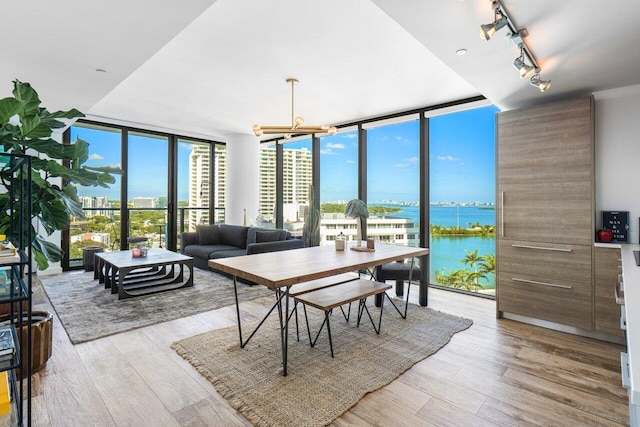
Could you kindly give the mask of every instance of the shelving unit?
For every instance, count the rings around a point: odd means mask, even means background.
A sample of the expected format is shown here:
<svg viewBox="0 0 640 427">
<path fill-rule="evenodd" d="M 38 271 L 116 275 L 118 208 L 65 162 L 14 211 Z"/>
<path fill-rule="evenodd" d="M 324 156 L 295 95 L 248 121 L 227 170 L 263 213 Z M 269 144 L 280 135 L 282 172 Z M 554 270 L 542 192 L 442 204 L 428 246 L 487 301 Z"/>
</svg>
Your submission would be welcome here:
<svg viewBox="0 0 640 427">
<path fill-rule="evenodd" d="M 0 372 L 7 372 L 9 380 L 9 391 L 11 398 L 9 426 L 31 426 L 31 399 L 32 335 L 31 326 L 32 308 L 31 243 L 33 234 L 31 221 L 32 217 L 31 206 L 31 157 L 26 155 L 0 153 L 0 228 L 0 233 L 13 243 L 19 255 L 19 260 L 0 260 L 0 268 L 6 272 L 0 285 L 0 305 L 3 309 L 2 325 L 10 325 L 10 330 L 13 335 L 15 351 L 11 357 L 0 361 Z M 25 347 L 21 348 L 20 343 Z"/>
</svg>

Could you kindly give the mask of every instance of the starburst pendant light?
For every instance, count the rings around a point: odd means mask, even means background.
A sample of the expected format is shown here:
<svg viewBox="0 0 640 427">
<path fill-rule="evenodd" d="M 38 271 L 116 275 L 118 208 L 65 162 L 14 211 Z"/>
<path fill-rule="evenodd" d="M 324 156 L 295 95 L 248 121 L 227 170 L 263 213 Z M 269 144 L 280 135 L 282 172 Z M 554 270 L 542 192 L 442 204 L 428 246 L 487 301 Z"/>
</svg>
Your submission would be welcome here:
<svg viewBox="0 0 640 427">
<path fill-rule="evenodd" d="M 307 134 L 324 133 L 333 134 L 337 133 L 337 128 L 332 126 L 325 125 L 319 126 L 303 126 L 304 120 L 301 116 L 295 116 L 294 109 L 294 85 L 300 82 L 294 78 L 289 78 L 285 81 L 291 85 L 291 125 L 271 126 L 266 126 L 254 125 L 253 130 L 256 136 L 260 136 L 264 134 L 283 134 L 286 140 L 295 134 Z"/>
</svg>

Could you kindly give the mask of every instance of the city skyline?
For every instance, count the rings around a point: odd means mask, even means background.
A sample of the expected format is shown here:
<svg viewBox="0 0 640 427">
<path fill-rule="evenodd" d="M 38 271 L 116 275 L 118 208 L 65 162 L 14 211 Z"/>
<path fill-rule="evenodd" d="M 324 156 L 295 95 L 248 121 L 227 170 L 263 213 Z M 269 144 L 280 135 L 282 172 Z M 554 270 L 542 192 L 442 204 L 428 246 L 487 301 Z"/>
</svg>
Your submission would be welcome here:
<svg viewBox="0 0 640 427">
<path fill-rule="evenodd" d="M 430 117 L 430 199 L 467 203 L 472 201 L 495 202 L 495 188 L 494 113 L 499 110 L 493 106 Z M 419 155 L 418 120 L 371 128 L 368 132 L 368 203 L 378 203 L 386 201 L 414 203 L 419 199 Z M 357 131 L 350 131 L 320 138 L 321 202 L 357 199 Z M 130 133 L 129 154 L 129 200 L 139 197 L 166 197 L 168 180 L 166 139 L 148 134 Z M 79 137 L 90 142 L 88 165 L 120 165 L 120 133 L 85 127 L 73 126 L 71 136 L 72 140 Z M 178 146 L 178 201 L 189 202 L 189 158 L 194 145 L 180 142 Z M 105 197 L 110 200 L 120 200 L 120 177 L 116 177 L 116 182 L 108 189 L 97 187 L 78 187 L 78 195 Z M 285 150 L 311 150 L 310 139 L 285 144 Z"/>
</svg>

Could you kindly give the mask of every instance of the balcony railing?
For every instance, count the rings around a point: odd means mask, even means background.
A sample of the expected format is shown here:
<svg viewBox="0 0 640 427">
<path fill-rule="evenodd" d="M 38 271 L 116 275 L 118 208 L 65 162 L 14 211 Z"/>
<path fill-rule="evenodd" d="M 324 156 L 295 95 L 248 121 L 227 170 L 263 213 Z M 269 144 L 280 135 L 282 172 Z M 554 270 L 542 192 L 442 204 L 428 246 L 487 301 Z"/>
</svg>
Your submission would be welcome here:
<svg viewBox="0 0 640 427">
<path fill-rule="evenodd" d="M 117 251 L 130 245 L 122 245 L 120 208 L 106 207 L 99 208 L 83 208 L 86 217 L 80 221 L 73 217 L 70 225 L 68 246 L 70 267 L 81 265 L 83 248 L 91 246 L 100 246 L 105 251 Z M 150 247 L 161 247 L 166 248 L 168 238 L 167 215 L 167 208 L 129 208 L 129 218 L 126 238 L 130 241 L 140 242 Z M 179 207 L 176 226 L 177 236 L 186 231 L 195 231 L 197 225 L 210 223 L 209 218 L 209 208 L 203 207 Z M 214 208 L 214 223 L 223 223 L 225 219 L 225 208 Z M 179 237 L 177 243 L 177 251 L 180 247 Z"/>
</svg>

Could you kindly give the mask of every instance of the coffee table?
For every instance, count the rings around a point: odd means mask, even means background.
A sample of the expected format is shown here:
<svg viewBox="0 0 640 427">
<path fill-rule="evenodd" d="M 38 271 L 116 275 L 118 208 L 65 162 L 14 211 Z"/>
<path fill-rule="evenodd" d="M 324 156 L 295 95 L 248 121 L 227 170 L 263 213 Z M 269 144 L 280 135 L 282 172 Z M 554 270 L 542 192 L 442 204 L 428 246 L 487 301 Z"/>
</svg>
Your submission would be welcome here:
<svg viewBox="0 0 640 427">
<path fill-rule="evenodd" d="M 146 257 L 132 257 L 131 251 L 104 252 L 94 255 L 94 278 L 105 285 L 106 289 L 110 288 L 112 294 L 118 294 L 118 299 L 123 299 L 153 293 L 193 286 L 193 258 L 174 252 L 158 248 L 151 248 Z"/>
</svg>

